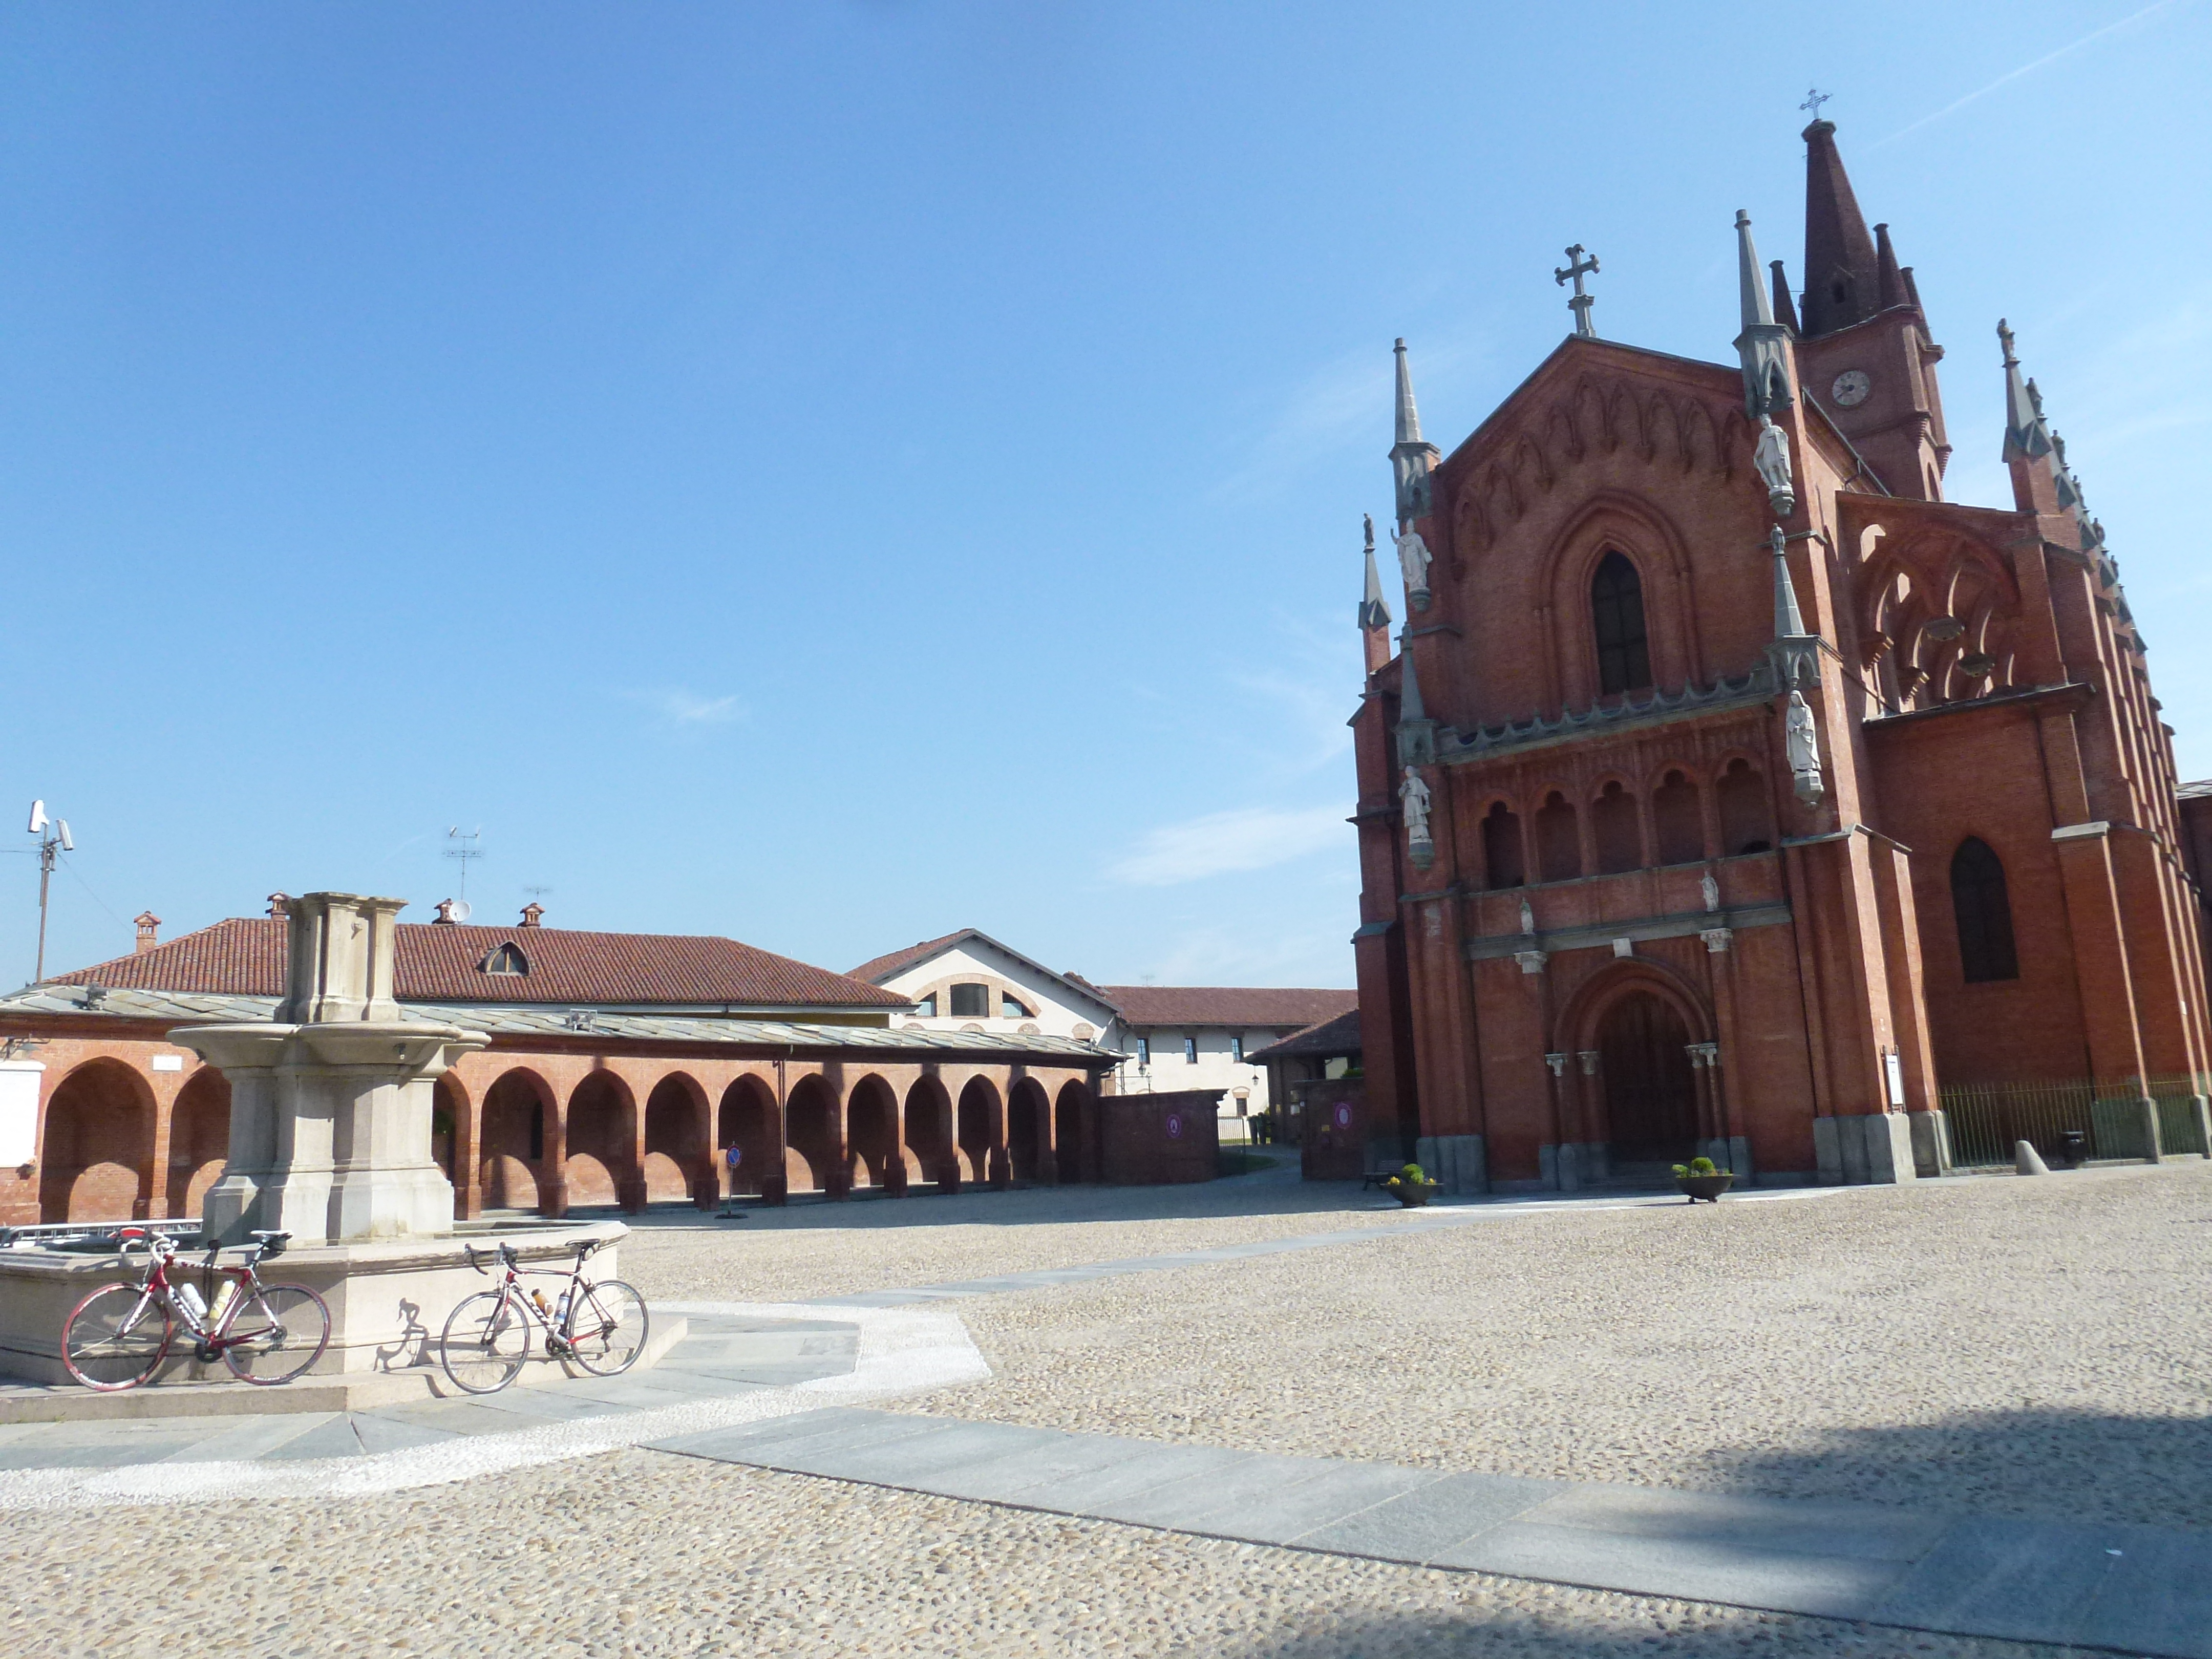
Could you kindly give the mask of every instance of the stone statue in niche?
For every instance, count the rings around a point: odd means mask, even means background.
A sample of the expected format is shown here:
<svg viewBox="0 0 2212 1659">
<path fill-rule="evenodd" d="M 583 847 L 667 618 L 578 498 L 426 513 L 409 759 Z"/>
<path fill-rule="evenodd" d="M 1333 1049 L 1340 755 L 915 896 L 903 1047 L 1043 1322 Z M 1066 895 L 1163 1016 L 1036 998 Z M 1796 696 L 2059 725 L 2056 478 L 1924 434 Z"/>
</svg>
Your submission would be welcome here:
<svg viewBox="0 0 2212 1659">
<path fill-rule="evenodd" d="M 1531 905 L 1524 897 L 1520 903 L 1519 910 L 1521 931 L 1525 936 L 1534 937 L 1536 933 L 1536 926 Z"/>
<path fill-rule="evenodd" d="M 1826 793 L 1815 728 L 1809 708 L 1799 691 L 1790 691 L 1785 725 L 1786 753 L 1792 771 L 1796 794 L 1808 806 L 1817 805 Z"/>
<path fill-rule="evenodd" d="M 1431 800 L 1430 789 L 1416 771 L 1410 766 L 1404 769 L 1403 781 L 1398 793 L 1402 802 L 1409 840 L 1431 841 L 1429 819 Z"/>
<path fill-rule="evenodd" d="M 1778 518 L 1786 518 L 1794 511 L 1796 504 L 1790 447 L 1786 435 L 1768 416 L 1762 415 L 1753 451 L 1753 465 L 1768 492 L 1771 509 Z"/>
<path fill-rule="evenodd" d="M 1428 606 L 1431 596 L 1427 578 L 1432 558 L 1419 531 L 1409 528 L 1402 533 L 1393 533 L 1410 603 L 1415 610 L 1425 611 Z"/>
<path fill-rule="evenodd" d="M 1713 874 L 1709 871 L 1701 878 L 1700 887 L 1705 909 L 1709 913 L 1717 912 L 1721 905 L 1718 884 Z"/>
</svg>

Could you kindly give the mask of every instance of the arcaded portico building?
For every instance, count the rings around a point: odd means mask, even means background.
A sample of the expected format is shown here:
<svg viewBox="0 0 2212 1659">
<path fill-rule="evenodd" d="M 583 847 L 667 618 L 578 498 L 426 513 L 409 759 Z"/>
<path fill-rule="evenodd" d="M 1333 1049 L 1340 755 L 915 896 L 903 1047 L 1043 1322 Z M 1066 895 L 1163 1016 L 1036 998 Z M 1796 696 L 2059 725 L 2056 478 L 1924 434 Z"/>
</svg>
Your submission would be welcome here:
<svg viewBox="0 0 2212 1659">
<path fill-rule="evenodd" d="M 2172 748 L 2114 557 L 2002 323 L 1987 343 L 1978 395 L 2002 404 L 2013 501 L 2001 508 L 1947 500 L 1948 441 L 1932 325 L 1883 225 L 1866 226 L 1826 120 L 1810 125 L 1802 287 L 1760 265 L 1742 214 L 1735 362 L 1695 361 L 1600 337 L 1582 288 L 1596 263 L 1569 251 L 1577 328 L 1448 457 L 1422 439 L 1401 341 L 1394 469 L 1405 607 L 1399 632 L 1370 555 L 1361 615 L 1369 670 L 1356 724 L 1363 898 L 1357 949 L 1370 1112 L 1420 1137 L 1459 1185 L 1572 1186 L 1705 1152 L 1759 1179 L 1888 1182 L 1940 1170 L 1966 1107 L 1984 1139 L 2041 1138 L 2053 1121 L 2025 1091 L 2079 1104 L 2081 1128 L 2104 1156 L 2203 1149 L 2208 1034 L 2197 891 L 2182 860 Z"/>
<path fill-rule="evenodd" d="M 739 1190 L 763 1195 L 1072 1180 L 1097 1164 L 1096 1086 L 1119 1056 L 1066 1036 L 891 1029 L 910 1002 L 869 984 L 722 938 L 605 933 L 543 927 L 532 908 L 515 928 L 402 923 L 396 931 L 396 991 L 406 1014 L 485 1032 L 490 1042 L 437 1079 L 437 1146 L 463 1218 L 500 1209 L 560 1215 L 578 1206 L 718 1201 L 726 1147 L 741 1149 Z M 230 1116 L 228 1083 L 167 1035 L 185 1024 L 268 1018 L 284 986 L 287 922 L 277 915 L 233 920 L 0 999 L 0 1224 L 191 1217 L 224 1166 Z"/>
</svg>

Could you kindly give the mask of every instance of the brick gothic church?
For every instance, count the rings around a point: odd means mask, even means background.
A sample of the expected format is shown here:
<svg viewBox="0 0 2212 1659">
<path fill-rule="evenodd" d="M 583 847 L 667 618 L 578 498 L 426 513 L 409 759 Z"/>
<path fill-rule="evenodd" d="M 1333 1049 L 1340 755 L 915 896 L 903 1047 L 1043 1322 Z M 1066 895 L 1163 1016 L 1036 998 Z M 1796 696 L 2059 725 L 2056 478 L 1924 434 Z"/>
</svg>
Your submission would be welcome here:
<svg viewBox="0 0 2212 1659">
<path fill-rule="evenodd" d="M 2154 1093 L 2199 1091 L 2209 1050 L 2197 890 L 2180 859 L 2172 753 L 2114 563 L 2001 324 L 2009 511 L 1947 501 L 1948 442 L 1930 325 L 1883 224 L 1868 230 L 1826 120 L 1809 126 L 1804 289 L 1795 306 L 1779 260 L 1769 282 L 1738 215 L 1742 309 L 1735 366 L 1688 360 L 1596 337 L 1583 301 L 1572 334 L 1448 458 L 1422 439 L 1401 341 L 1393 459 L 1407 610 L 1397 637 L 1370 554 L 1362 623 L 1368 677 L 1355 728 L 1364 898 L 1356 945 L 1371 1127 L 1401 1127 L 1455 1188 L 1575 1188 L 1638 1164 L 1709 1152 L 1745 1180 L 1905 1181 L 1950 1161 L 1939 1087 L 2090 1079 L 2154 1134 Z"/>
</svg>

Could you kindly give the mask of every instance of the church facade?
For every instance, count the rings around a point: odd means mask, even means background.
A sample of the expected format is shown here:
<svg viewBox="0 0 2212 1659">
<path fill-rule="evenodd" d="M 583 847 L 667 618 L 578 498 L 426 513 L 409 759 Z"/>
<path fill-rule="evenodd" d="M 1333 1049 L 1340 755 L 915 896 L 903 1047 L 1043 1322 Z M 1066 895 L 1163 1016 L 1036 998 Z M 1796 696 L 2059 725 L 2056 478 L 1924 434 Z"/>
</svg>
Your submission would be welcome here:
<svg viewBox="0 0 2212 1659">
<path fill-rule="evenodd" d="M 2172 749 L 2114 562 L 2004 327 L 1987 392 L 2005 398 L 2010 508 L 1949 502 L 1939 344 L 1884 224 L 1868 229 L 1826 120 L 1808 127 L 1807 235 L 1802 290 L 1759 264 L 1747 217 L 1737 216 L 1741 309 L 1734 364 L 1692 361 L 1598 338 L 1582 301 L 1572 334 L 1449 457 L 1422 439 L 1401 341 L 1394 473 L 1404 606 L 1395 618 L 1369 550 L 1364 696 L 1354 720 L 1363 892 L 1357 951 L 1370 1127 L 1398 1125 L 1457 1189 L 1575 1188 L 1705 1153 L 1748 1181 L 1893 1182 L 1949 1167 L 1947 1094 L 2045 1083 L 2087 1088 L 2148 1156 L 2203 1124 L 2208 1044 L 2198 892 L 2183 862 Z"/>
</svg>

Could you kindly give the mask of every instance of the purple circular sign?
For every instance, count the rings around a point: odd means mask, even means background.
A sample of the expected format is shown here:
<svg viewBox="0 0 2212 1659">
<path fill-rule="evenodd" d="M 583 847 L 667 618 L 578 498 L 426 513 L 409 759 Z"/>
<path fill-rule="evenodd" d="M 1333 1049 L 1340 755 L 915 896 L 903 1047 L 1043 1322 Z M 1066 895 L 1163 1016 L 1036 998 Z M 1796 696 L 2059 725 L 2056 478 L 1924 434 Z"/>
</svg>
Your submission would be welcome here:
<svg viewBox="0 0 2212 1659">
<path fill-rule="evenodd" d="M 1348 1127 L 1352 1121 L 1352 1114 L 1348 1103 L 1340 1103 L 1335 1106 L 1334 1115 L 1335 1125 L 1339 1127 Z"/>
<path fill-rule="evenodd" d="M 1179 1115 L 1171 1113 L 1165 1118 L 1165 1127 L 1168 1137 L 1171 1139 L 1179 1139 L 1182 1132 L 1182 1121 Z"/>
</svg>

